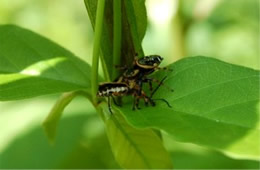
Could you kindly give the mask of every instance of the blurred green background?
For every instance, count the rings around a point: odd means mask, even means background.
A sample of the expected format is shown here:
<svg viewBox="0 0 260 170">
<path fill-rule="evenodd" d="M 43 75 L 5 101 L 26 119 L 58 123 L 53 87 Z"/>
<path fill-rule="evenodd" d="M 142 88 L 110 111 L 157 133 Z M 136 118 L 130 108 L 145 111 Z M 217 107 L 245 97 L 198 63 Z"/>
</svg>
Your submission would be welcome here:
<svg viewBox="0 0 260 170">
<path fill-rule="evenodd" d="M 147 31 L 143 43 L 145 54 L 159 54 L 165 58 L 165 65 L 188 56 L 202 55 L 217 58 L 224 61 L 256 69 L 260 69 L 259 56 L 259 0 L 150 0 L 146 0 L 148 23 Z M 55 145 L 49 145 L 41 127 L 41 123 L 59 95 L 52 95 L 26 100 L 0 103 L 0 168 L 117 168 L 118 166 L 113 158 L 101 119 L 95 114 L 95 110 L 87 100 L 79 97 L 69 105 L 65 112 L 59 127 L 57 140 Z M 0 0 L 0 24 L 15 24 L 32 30 L 56 42 L 74 53 L 81 58 L 90 63 L 92 54 L 93 33 L 83 1 L 67 0 Z M 255 161 L 232 159 L 219 152 L 190 144 L 185 144 L 176 142 L 164 133 L 166 147 L 170 151 L 175 168 L 259 168 L 259 162 Z"/>
</svg>

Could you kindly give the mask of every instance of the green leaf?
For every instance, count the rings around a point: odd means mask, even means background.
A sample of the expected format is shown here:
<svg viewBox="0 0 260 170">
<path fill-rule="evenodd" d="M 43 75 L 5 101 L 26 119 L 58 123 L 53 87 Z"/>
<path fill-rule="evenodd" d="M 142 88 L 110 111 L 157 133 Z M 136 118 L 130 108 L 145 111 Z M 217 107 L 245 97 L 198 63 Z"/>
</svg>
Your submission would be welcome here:
<svg viewBox="0 0 260 170">
<path fill-rule="evenodd" d="M 131 64 L 136 52 L 140 55 L 143 55 L 143 51 L 141 46 L 141 42 L 144 36 L 146 30 L 147 22 L 145 3 L 145 0 L 131 1 L 124 0 L 122 3 L 122 37 L 121 56 L 124 58 L 121 58 L 122 65 L 126 64 L 129 65 Z M 106 73 L 106 74 L 111 76 L 113 67 L 111 67 L 113 64 L 113 46 L 112 48 L 113 42 L 113 0 L 107 0 L 105 6 L 105 10 L 104 27 L 102 37 L 102 42 L 101 47 L 103 56 L 102 57 L 103 65 L 103 69 Z M 84 0 L 89 16 L 92 25 L 94 28 L 95 23 L 97 4 L 97 0 Z"/>
<path fill-rule="evenodd" d="M 157 75 L 159 80 L 166 75 L 169 75 L 164 83 L 174 89 L 173 93 L 163 87 L 158 90 L 154 98 L 164 98 L 173 106 L 170 109 L 163 101 L 156 101 L 157 105 L 154 107 L 146 107 L 136 111 L 131 110 L 131 104 L 127 104 L 120 108 L 121 111 L 132 125 L 141 128 L 151 127 L 163 130 L 173 136 L 177 141 L 188 142 L 219 149 L 230 155 L 238 158 L 255 159 L 259 159 L 260 154 L 259 149 L 260 136 L 259 125 L 259 71 L 239 66 L 226 63 L 215 59 L 203 57 L 191 57 L 179 61 L 169 66 L 175 71 L 169 73 L 167 72 L 159 71 Z"/>
<path fill-rule="evenodd" d="M 109 115 L 106 120 L 106 126 L 108 138 L 114 154 L 115 158 L 121 167 L 128 169 L 135 168 L 142 169 L 155 168 L 159 169 L 166 168 L 172 168 L 172 164 L 169 155 L 165 149 L 159 137 L 150 129 L 142 130 L 131 127 L 124 119 L 120 114 L 115 114 L 111 115 L 107 110 L 107 106 L 104 102 L 101 106 L 105 114 Z"/>
<path fill-rule="evenodd" d="M 70 52 L 49 40 L 46 39 L 28 30 L 12 25 L 2 25 L 0 28 L 0 100 L 12 100 L 23 99 L 43 95 L 64 92 L 82 89 L 86 89 L 89 90 L 90 86 L 89 74 L 91 70 L 89 65 L 75 56 Z"/>
</svg>

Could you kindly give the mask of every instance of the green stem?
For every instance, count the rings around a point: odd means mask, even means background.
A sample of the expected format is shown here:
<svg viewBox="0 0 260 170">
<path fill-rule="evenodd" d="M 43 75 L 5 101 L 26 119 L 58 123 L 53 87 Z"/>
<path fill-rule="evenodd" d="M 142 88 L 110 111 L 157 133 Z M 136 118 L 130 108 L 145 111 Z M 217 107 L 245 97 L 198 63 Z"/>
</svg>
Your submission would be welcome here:
<svg viewBox="0 0 260 170">
<path fill-rule="evenodd" d="M 122 30 L 121 17 L 121 0 L 113 0 L 113 22 L 114 20 L 113 27 L 113 67 L 120 64 L 120 60 L 121 46 L 121 34 Z M 112 76 L 114 79 L 117 75 L 117 72 L 115 68 L 114 67 Z"/>
<path fill-rule="evenodd" d="M 97 101 L 96 95 L 97 91 L 98 83 L 98 69 L 100 50 L 100 45 L 102 32 L 103 26 L 104 12 L 105 4 L 105 0 L 98 0 L 97 9 L 96 19 L 95 23 L 94 40 L 93 54 L 92 65 L 92 71 L 91 78 L 92 92 L 93 102 L 96 103 Z"/>
</svg>

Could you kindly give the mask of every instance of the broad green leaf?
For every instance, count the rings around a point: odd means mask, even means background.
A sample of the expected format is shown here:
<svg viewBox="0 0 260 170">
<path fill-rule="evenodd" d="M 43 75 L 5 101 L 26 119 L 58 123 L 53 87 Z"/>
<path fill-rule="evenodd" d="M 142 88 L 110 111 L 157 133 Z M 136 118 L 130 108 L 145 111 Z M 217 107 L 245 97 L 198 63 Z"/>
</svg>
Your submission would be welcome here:
<svg viewBox="0 0 260 170">
<path fill-rule="evenodd" d="M 89 74 L 91 70 L 89 65 L 75 56 L 70 52 L 49 40 L 28 30 L 12 25 L 2 25 L 0 28 L 0 100 L 4 101 L 7 100 L 12 100 L 23 99 L 43 95 L 90 88 Z"/>
<path fill-rule="evenodd" d="M 121 54 L 123 58 L 121 58 L 122 64 L 131 64 L 136 52 L 140 55 L 143 55 L 142 47 L 141 46 L 141 42 L 144 36 L 146 30 L 147 22 L 145 3 L 145 0 L 131 1 L 124 0 L 122 3 L 122 41 Z M 112 75 L 113 55 L 113 46 L 112 48 L 113 40 L 113 0 L 107 0 L 105 6 L 105 10 L 104 27 L 102 36 L 102 45 L 101 47 L 103 56 L 102 60 L 104 61 L 103 66 L 104 71 L 111 75 Z M 94 28 L 95 23 L 97 4 L 97 0 L 84 0 L 89 16 L 92 25 Z"/>
<path fill-rule="evenodd" d="M 142 130 L 134 128 L 128 124 L 120 114 L 115 114 L 111 115 L 107 110 L 107 106 L 104 102 L 100 107 L 104 113 L 109 115 L 105 121 L 106 123 L 106 128 L 109 141 L 116 160 L 122 168 L 130 169 L 133 168 L 145 169 L 152 168 L 160 169 L 165 168 L 172 168 L 172 164 L 169 156 L 167 152 L 163 146 L 161 139 L 150 129 Z"/>
<path fill-rule="evenodd" d="M 173 106 L 170 109 L 163 101 L 156 101 L 157 105 L 154 107 L 144 107 L 140 110 L 132 111 L 130 103 L 120 108 L 121 111 L 130 123 L 136 127 L 143 128 L 151 127 L 163 130 L 173 136 L 177 141 L 188 142 L 219 149 L 230 155 L 238 158 L 255 159 L 259 159 L 260 154 L 259 149 L 260 136 L 259 125 L 259 71 L 239 66 L 226 63 L 215 59 L 203 57 L 191 57 L 179 61 L 169 66 L 175 71 L 168 72 L 159 71 L 157 79 L 160 79 L 166 75 L 169 75 L 164 83 L 174 89 L 173 93 L 163 87 L 158 90 L 154 98 L 164 98 Z"/>
</svg>

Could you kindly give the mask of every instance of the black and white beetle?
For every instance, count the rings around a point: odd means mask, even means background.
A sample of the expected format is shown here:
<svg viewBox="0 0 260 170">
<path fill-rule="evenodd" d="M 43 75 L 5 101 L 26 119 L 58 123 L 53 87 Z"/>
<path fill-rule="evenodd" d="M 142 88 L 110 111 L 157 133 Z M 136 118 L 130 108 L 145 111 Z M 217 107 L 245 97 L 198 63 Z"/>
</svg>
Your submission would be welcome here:
<svg viewBox="0 0 260 170">
<path fill-rule="evenodd" d="M 108 97 L 108 107 L 110 112 L 112 113 L 111 107 L 111 103 L 110 98 L 111 97 L 116 105 L 118 105 L 115 99 L 114 100 L 114 96 L 125 96 L 129 92 L 129 88 L 127 84 L 126 83 L 110 82 L 106 82 L 108 83 L 104 83 L 100 84 L 98 89 L 97 96 L 100 97 Z"/>
<path fill-rule="evenodd" d="M 111 99 L 109 98 L 112 98 L 113 102 L 118 106 L 119 106 L 114 97 L 124 96 L 129 95 L 133 95 L 135 100 L 134 101 L 133 109 L 135 109 L 137 107 L 139 109 L 138 105 L 139 103 L 139 99 L 142 98 L 144 99 L 146 106 L 149 103 L 154 106 L 155 104 L 152 99 L 147 96 L 143 90 L 141 90 L 141 95 L 139 95 L 139 86 L 135 84 L 131 84 L 135 82 L 128 83 L 130 84 L 119 82 L 106 82 L 108 83 L 104 83 L 100 84 L 98 89 L 97 96 L 100 97 L 107 97 L 108 99 L 108 107 L 110 112 L 112 113 L 111 106 Z"/>
</svg>

